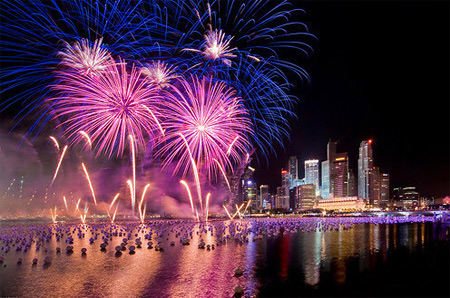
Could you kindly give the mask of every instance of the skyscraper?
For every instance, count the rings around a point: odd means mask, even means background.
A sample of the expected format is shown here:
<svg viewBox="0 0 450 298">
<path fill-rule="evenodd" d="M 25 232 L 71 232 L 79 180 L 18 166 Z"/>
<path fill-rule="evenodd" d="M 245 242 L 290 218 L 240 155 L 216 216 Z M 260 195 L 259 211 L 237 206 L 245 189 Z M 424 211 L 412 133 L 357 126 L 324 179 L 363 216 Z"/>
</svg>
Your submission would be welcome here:
<svg viewBox="0 0 450 298">
<path fill-rule="evenodd" d="M 317 189 L 319 186 L 319 160 L 315 159 L 310 159 L 312 160 L 306 160 L 305 163 L 305 184 L 312 184 L 316 186 Z"/>
<path fill-rule="evenodd" d="M 322 192 L 321 194 L 322 198 L 329 198 L 331 191 L 331 185 L 330 181 L 332 173 L 332 169 L 331 167 L 336 151 L 337 142 L 332 142 L 330 139 L 327 145 L 327 160 L 322 162 Z"/>
<path fill-rule="evenodd" d="M 291 156 L 289 160 L 289 166 L 288 164 L 289 169 L 290 170 L 288 170 L 292 180 L 298 179 L 298 160 L 296 156 Z"/>
<path fill-rule="evenodd" d="M 336 153 L 332 159 L 332 163 L 330 167 L 330 194 L 333 197 L 347 197 L 348 193 L 348 153 Z"/>
<path fill-rule="evenodd" d="M 269 186 L 267 185 L 262 185 L 260 186 L 259 195 L 259 204 L 258 208 L 262 209 L 266 209 L 266 205 L 268 201 L 269 203 Z"/>
<path fill-rule="evenodd" d="M 348 174 L 348 194 L 346 194 L 350 197 L 353 197 L 357 196 L 357 187 L 355 175 L 353 169 L 349 169 Z"/>
<path fill-rule="evenodd" d="M 386 208 L 389 204 L 390 206 L 390 179 L 389 174 L 385 173 L 382 173 L 381 176 L 381 201 L 380 206 L 382 208 Z"/>
<path fill-rule="evenodd" d="M 360 143 L 359 151 L 358 168 L 358 197 L 365 199 L 368 199 L 369 195 L 369 173 L 373 166 L 372 140 L 365 140 Z"/>
<path fill-rule="evenodd" d="M 376 207 L 380 207 L 381 195 L 381 181 L 380 168 L 378 167 L 374 167 L 371 169 L 369 169 L 369 185 L 368 189 L 369 191 L 368 200 L 369 206 Z"/>
<path fill-rule="evenodd" d="M 330 179 L 329 170 L 330 172 L 329 161 L 327 160 L 322 162 L 322 183 L 321 196 L 324 200 L 325 199 L 329 198 L 330 190 Z"/>
</svg>

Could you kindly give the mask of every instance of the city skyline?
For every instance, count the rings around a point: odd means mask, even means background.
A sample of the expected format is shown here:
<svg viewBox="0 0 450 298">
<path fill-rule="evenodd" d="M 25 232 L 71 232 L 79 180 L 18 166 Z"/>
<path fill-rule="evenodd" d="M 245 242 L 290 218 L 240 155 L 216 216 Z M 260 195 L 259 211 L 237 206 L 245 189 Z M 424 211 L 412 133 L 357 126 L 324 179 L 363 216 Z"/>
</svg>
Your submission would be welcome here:
<svg viewBox="0 0 450 298">
<path fill-rule="evenodd" d="M 302 85 L 296 93 L 300 99 L 297 107 L 298 121 L 293 121 L 290 138 L 286 143 L 285 149 L 279 148 L 276 158 L 271 158 L 269 163 L 262 161 L 254 175 L 258 183 L 269 184 L 272 190 L 281 183 L 279 175 L 272 175 L 285 166 L 290 156 L 297 156 L 300 161 L 315 158 L 326 160 L 326 145 L 329 139 L 337 141 L 341 152 L 349 152 L 350 168 L 356 170 L 359 143 L 363 140 L 373 139 L 374 158 L 383 171 L 390 174 L 392 187 L 413 185 L 418 187 L 424 194 L 442 197 L 450 193 L 449 130 L 449 71 L 448 18 L 445 2 L 414 3 L 404 2 L 390 3 L 386 2 L 342 3 L 303 1 L 294 4 L 306 10 L 305 18 L 311 23 L 319 24 L 310 31 L 319 37 L 320 50 L 314 53 L 308 63 L 311 76 L 311 83 Z M 302 176 L 303 168 L 299 167 Z"/>
</svg>

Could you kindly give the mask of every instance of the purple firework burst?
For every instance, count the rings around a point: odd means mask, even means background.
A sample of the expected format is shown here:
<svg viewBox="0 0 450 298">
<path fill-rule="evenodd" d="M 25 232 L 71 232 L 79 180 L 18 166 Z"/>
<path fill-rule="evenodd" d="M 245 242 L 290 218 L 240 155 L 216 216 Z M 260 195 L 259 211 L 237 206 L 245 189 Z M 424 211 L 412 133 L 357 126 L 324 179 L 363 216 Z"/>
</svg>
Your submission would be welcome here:
<svg viewBox="0 0 450 298">
<path fill-rule="evenodd" d="M 57 72 L 58 83 L 52 86 L 57 95 L 48 101 L 54 106 L 53 112 L 55 117 L 59 118 L 65 134 L 70 141 L 75 144 L 81 141 L 82 137 L 78 132 L 83 131 L 90 135 L 94 148 L 98 154 L 105 153 L 109 158 L 115 154 L 118 158 L 123 154 L 126 144 L 128 135 L 133 134 L 137 148 L 144 148 L 151 137 L 160 130 L 156 105 L 159 99 L 157 88 L 147 84 L 143 74 L 134 65 L 127 67 L 125 61 L 121 60 L 117 63 L 110 59 L 102 62 L 102 72 L 93 72 L 89 75 L 76 69 L 65 69 Z"/>
</svg>

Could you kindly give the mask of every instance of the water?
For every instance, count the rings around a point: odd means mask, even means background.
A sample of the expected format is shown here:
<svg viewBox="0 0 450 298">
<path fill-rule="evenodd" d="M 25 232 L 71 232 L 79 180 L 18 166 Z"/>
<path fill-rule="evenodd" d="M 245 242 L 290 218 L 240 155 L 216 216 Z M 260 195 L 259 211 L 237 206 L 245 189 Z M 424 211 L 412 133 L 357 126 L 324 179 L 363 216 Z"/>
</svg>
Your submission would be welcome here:
<svg viewBox="0 0 450 298">
<path fill-rule="evenodd" d="M 218 231 L 197 234 L 198 224 L 194 228 L 190 246 L 182 246 L 174 231 L 181 231 L 181 224 L 162 225 L 155 221 L 151 230 L 156 231 L 166 227 L 163 239 L 164 252 L 148 249 L 142 230 L 138 236 L 142 237 L 143 244 L 132 256 L 125 250 L 120 257 L 115 255 L 114 247 L 119 244 L 126 235 L 114 237 L 108 244 L 106 252 L 100 251 L 101 235 L 90 245 L 88 239 L 93 236 L 88 228 L 80 240 L 74 232 L 74 254 L 65 254 L 66 237 L 57 242 L 55 235 L 37 251 L 35 242 L 27 252 L 18 251 L 12 246 L 0 268 L 0 296 L 39 297 L 233 297 L 235 287 L 240 286 L 245 290 L 244 297 L 258 297 L 367 296 L 374 297 L 449 296 L 449 224 L 427 222 L 388 224 L 361 223 L 350 227 L 341 225 L 332 230 L 284 233 L 282 228 L 276 234 L 264 232 L 262 239 L 253 239 L 254 234 L 250 233 L 247 242 L 231 240 L 210 250 L 197 248 L 201 237 L 206 244 L 220 244 Z M 1 224 L 0 235 L 11 235 L 14 225 Z M 47 255 L 52 257 L 51 263 L 44 266 L 42 261 Z M 245 271 L 239 278 L 233 274 L 238 267 Z M 127 244 L 134 244 L 136 228 Z M 15 264 L 18 257 L 23 257 L 23 264 Z M 83 256 L 80 251 L 82 247 L 87 248 L 87 254 Z M 38 258 L 38 265 L 32 265 L 32 258 Z M 29 229 L 31 225 L 21 225 L 19 229 Z M 154 232 L 152 241 L 156 246 L 157 238 Z M 61 247 L 61 253 L 56 253 L 56 247 Z M 170 246 L 170 241 L 175 241 L 175 246 Z M 250 227 L 255 225 L 244 221 Z"/>
</svg>

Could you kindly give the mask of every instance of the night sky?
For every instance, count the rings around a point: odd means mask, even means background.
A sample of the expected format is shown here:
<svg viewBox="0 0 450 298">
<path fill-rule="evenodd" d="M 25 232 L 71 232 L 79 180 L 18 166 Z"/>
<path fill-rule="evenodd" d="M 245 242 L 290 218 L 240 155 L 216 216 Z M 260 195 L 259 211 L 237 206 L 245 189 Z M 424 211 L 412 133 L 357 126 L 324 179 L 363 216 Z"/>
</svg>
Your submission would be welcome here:
<svg viewBox="0 0 450 298">
<path fill-rule="evenodd" d="M 299 19 L 307 24 L 311 32 L 318 37 L 318 41 L 312 43 L 315 52 L 308 58 L 300 56 L 296 61 L 305 67 L 311 78 L 311 84 L 296 84 L 295 93 L 299 98 L 297 113 L 299 119 L 292 122 L 291 140 L 286 141 L 285 151 L 279 150 L 278 159 L 270 159 L 270 164 L 260 164 L 254 178 L 261 184 L 269 184 L 273 193 L 280 183 L 280 169 L 286 166 L 290 155 L 296 155 L 299 159 L 300 177 L 304 177 L 304 159 L 317 158 L 321 161 L 326 160 L 326 145 L 329 138 L 338 142 L 337 152 L 349 152 L 351 168 L 357 173 L 358 144 L 365 139 L 373 139 L 375 165 L 391 175 L 391 187 L 404 186 L 417 186 L 421 195 L 441 197 L 450 194 L 449 159 L 449 2 L 365 1 L 355 2 L 297 1 L 294 6 L 305 9 L 306 14 Z"/>
</svg>

